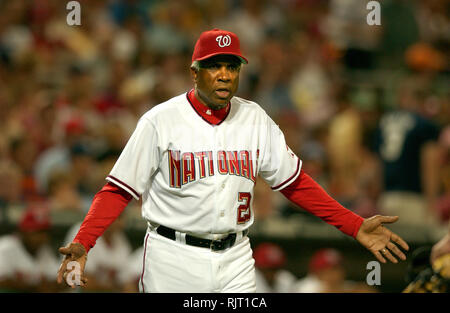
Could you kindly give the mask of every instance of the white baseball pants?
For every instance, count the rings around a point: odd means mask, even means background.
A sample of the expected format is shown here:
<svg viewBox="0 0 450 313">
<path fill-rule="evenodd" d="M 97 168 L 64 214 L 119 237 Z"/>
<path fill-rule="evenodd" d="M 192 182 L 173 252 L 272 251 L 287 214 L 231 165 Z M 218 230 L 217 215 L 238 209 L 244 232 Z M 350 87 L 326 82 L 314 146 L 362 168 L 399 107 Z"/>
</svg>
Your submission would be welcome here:
<svg viewBox="0 0 450 313">
<path fill-rule="evenodd" d="M 213 251 L 209 249 L 192 246 L 172 240 L 160 235 L 149 228 L 145 237 L 142 273 L 139 282 L 139 291 L 153 293 L 157 292 L 174 293 L 252 293 L 256 292 L 254 262 L 249 237 L 244 237 L 240 239 L 230 248 L 220 251 Z"/>
</svg>

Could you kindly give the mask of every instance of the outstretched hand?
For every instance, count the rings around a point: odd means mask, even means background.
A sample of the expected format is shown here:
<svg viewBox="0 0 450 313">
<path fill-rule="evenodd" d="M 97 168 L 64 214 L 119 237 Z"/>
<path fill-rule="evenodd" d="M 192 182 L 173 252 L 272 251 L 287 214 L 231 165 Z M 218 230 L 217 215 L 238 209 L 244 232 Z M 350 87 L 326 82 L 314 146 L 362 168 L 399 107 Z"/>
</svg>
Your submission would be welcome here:
<svg viewBox="0 0 450 313">
<path fill-rule="evenodd" d="M 72 242 L 65 247 L 59 248 L 59 252 L 65 256 L 65 257 L 58 271 L 57 277 L 57 281 L 60 285 L 64 281 L 68 285 L 73 288 L 78 285 L 83 286 L 87 283 L 87 279 L 84 275 L 84 271 L 87 258 L 87 253 L 83 245 L 79 243 Z M 67 275 L 72 273 L 74 271 L 78 271 L 73 274 L 76 275 L 75 278 L 71 275 L 70 279 L 67 279 Z M 75 266 L 71 266 L 71 261 L 76 261 Z"/>
<path fill-rule="evenodd" d="M 406 260 L 406 256 L 397 246 L 397 245 L 401 246 L 404 250 L 408 251 L 409 247 L 405 241 L 399 236 L 382 225 L 385 223 L 393 223 L 398 220 L 398 216 L 385 216 L 377 215 L 364 220 L 357 234 L 356 239 L 359 242 L 371 252 L 380 262 L 385 263 L 387 259 L 394 263 L 398 263 L 396 256 L 402 260 Z"/>
</svg>

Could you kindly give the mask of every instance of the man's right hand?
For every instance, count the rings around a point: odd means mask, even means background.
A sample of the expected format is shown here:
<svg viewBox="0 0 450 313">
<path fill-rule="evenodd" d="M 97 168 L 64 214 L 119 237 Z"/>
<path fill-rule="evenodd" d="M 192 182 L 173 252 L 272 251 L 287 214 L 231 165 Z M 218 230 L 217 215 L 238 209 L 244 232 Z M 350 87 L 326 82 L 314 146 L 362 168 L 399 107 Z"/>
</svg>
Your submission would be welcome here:
<svg viewBox="0 0 450 313">
<path fill-rule="evenodd" d="M 82 244 L 73 242 L 64 247 L 59 248 L 59 252 L 65 256 L 65 257 L 58 271 L 57 277 L 57 281 L 60 285 L 64 281 L 68 285 L 74 289 L 77 285 L 83 286 L 87 283 L 87 279 L 84 275 L 84 271 L 87 258 L 87 254 L 86 250 Z"/>
</svg>

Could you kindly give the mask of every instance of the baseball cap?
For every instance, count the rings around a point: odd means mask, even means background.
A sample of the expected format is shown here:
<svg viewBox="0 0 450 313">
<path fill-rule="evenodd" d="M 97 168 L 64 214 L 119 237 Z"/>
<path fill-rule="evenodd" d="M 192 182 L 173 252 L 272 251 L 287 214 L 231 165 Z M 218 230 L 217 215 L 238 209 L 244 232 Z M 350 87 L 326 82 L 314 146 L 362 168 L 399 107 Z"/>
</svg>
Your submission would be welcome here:
<svg viewBox="0 0 450 313">
<path fill-rule="evenodd" d="M 333 249 L 322 249 L 313 254 L 309 264 L 309 268 L 310 272 L 317 272 L 321 270 L 333 267 L 342 264 L 342 256 L 337 250 Z"/>
<path fill-rule="evenodd" d="M 281 248 L 277 245 L 272 243 L 262 243 L 258 245 L 254 251 L 255 266 L 260 269 L 277 268 L 281 267 L 285 264 L 286 258 L 285 254 Z"/>
<path fill-rule="evenodd" d="M 48 230 L 50 227 L 50 220 L 48 212 L 44 210 L 30 208 L 25 211 L 19 224 L 20 231 L 25 232 L 31 232 L 35 231 Z"/>
<path fill-rule="evenodd" d="M 225 54 L 229 55 L 233 55 L 239 57 L 243 63 L 247 64 L 248 60 L 242 55 L 240 48 L 240 42 L 238 36 L 232 32 L 215 28 L 211 30 L 203 32 L 200 36 L 195 45 L 194 50 L 192 57 L 192 62 L 197 61 L 204 60 L 213 56 Z"/>
</svg>

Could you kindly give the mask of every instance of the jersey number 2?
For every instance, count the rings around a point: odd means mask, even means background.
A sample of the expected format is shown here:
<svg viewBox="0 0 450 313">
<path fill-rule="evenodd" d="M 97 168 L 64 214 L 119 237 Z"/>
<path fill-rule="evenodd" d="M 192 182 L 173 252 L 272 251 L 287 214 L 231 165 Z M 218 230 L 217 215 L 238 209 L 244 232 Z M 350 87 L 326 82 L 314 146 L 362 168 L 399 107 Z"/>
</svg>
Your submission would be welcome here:
<svg viewBox="0 0 450 313">
<path fill-rule="evenodd" d="M 241 224 L 245 223 L 250 220 L 251 216 L 251 211 L 250 207 L 251 199 L 251 194 L 248 192 L 239 192 L 238 195 L 238 202 L 242 203 L 243 202 L 238 208 L 237 217 L 237 224 Z"/>
</svg>

